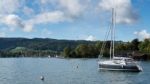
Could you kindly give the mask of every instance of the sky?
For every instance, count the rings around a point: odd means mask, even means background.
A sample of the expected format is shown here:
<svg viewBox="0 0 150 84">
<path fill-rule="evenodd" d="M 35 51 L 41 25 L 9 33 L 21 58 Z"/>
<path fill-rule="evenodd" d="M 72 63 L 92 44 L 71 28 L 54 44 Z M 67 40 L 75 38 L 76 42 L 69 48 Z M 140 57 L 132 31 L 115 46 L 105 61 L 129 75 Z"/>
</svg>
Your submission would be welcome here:
<svg viewBox="0 0 150 84">
<path fill-rule="evenodd" d="M 115 8 L 116 12 L 116 17 L 115 38 L 117 40 L 130 41 L 134 39 L 134 38 L 138 38 L 142 40 L 146 38 L 150 38 L 150 26 L 149 22 L 150 18 L 150 10 L 149 12 L 150 4 L 150 0 L 0 0 L 0 37 L 15 37 L 36 38 L 50 38 L 57 39 L 78 40 L 88 40 L 92 41 L 99 40 L 104 40 L 105 35 L 110 25 L 111 21 L 112 8 Z"/>
</svg>

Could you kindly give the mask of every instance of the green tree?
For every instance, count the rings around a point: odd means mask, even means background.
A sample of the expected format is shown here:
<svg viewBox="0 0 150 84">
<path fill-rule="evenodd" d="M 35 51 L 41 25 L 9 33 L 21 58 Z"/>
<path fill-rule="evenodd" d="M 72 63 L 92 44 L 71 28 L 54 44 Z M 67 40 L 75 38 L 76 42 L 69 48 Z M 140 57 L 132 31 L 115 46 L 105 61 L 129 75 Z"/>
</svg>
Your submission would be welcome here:
<svg viewBox="0 0 150 84">
<path fill-rule="evenodd" d="M 150 39 L 145 39 L 144 41 L 139 44 L 139 47 L 140 51 L 145 52 L 150 52 Z"/>
<path fill-rule="evenodd" d="M 93 58 L 98 57 L 99 53 L 99 50 L 94 46 L 96 45 L 88 45 L 88 56 L 86 57 Z"/>
<path fill-rule="evenodd" d="M 139 50 L 139 43 L 140 43 L 138 39 L 136 38 L 137 39 L 133 39 L 131 43 L 131 49 L 136 51 Z"/>
<path fill-rule="evenodd" d="M 71 49 L 69 47 L 65 47 L 63 51 L 63 53 L 65 57 L 69 57 L 71 53 Z"/>
<path fill-rule="evenodd" d="M 95 46 L 96 45 L 91 45 L 82 44 L 78 45 L 75 49 L 75 52 L 77 57 L 86 58 L 94 58 L 98 56 L 99 52 Z"/>
<path fill-rule="evenodd" d="M 102 42 L 98 42 L 95 44 L 95 48 L 100 51 L 102 46 Z"/>
<path fill-rule="evenodd" d="M 88 46 L 84 44 L 81 44 L 77 46 L 75 50 L 75 52 L 78 58 L 79 57 L 83 57 L 83 58 L 87 56 L 89 52 L 88 51 Z"/>
<path fill-rule="evenodd" d="M 128 46 L 125 44 L 122 43 L 118 45 L 115 47 L 115 50 L 119 51 L 123 51 L 124 49 L 124 51 L 128 49 Z"/>
</svg>

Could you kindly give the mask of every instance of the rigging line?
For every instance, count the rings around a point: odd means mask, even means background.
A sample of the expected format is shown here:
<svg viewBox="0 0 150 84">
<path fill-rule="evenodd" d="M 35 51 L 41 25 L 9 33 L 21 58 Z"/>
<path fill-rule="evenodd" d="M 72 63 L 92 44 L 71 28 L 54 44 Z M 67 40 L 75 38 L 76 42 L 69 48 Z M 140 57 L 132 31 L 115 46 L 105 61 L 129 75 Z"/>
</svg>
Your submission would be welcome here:
<svg viewBox="0 0 150 84">
<path fill-rule="evenodd" d="M 109 28 L 105 35 L 105 37 L 101 48 L 99 58 L 103 56 L 104 49 L 106 45 L 107 42 L 106 41 L 108 38 L 110 33 L 111 27 L 110 25 Z"/>
</svg>

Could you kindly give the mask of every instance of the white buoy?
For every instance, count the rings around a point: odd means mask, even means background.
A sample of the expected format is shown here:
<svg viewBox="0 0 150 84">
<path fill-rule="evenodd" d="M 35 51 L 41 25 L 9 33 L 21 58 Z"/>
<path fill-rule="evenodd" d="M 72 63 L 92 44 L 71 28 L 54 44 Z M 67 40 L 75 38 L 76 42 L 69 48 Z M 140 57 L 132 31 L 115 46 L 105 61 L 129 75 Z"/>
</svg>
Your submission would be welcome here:
<svg viewBox="0 0 150 84">
<path fill-rule="evenodd" d="M 43 82 L 44 80 L 44 76 L 41 76 L 40 78 Z"/>
</svg>

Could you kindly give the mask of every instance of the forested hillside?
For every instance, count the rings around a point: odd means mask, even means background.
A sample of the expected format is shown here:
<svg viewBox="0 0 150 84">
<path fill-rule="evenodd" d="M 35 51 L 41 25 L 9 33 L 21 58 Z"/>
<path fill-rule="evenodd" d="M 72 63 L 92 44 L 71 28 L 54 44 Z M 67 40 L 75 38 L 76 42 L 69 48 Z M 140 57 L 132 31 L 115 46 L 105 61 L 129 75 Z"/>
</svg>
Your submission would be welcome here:
<svg viewBox="0 0 150 84">
<path fill-rule="evenodd" d="M 94 44 L 95 42 L 88 41 L 78 40 L 79 41 L 71 40 L 60 40 L 47 38 L 43 39 L 45 38 L 35 38 L 31 39 L 23 38 L 0 38 L 0 50 L 9 50 L 13 49 L 17 47 L 24 47 L 29 49 L 38 50 L 50 50 L 57 51 L 61 51 L 65 48 L 64 47 L 70 46 L 69 47 L 73 48 L 80 44 Z"/>
<path fill-rule="evenodd" d="M 0 38 L 0 57 L 14 57 L 23 56 L 21 55 L 26 56 L 44 56 L 53 55 L 53 56 L 57 54 L 60 54 L 63 50 L 65 47 L 69 47 L 73 49 L 74 48 L 78 45 L 81 44 L 87 44 L 85 45 L 91 44 L 95 44 L 96 42 L 80 40 L 61 40 L 46 38 L 35 38 L 31 39 L 25 38 Z"/>
<path fill-rule="evenodd" d="M 100 53 L 103 42 L 104 41 L 94 41 L 76 40 L 61 40 L 46 38 L 35 38 L 31 39 L 25 38 L 0 38 L 0 57 L 23 57 L 21 56 L 28 57 L 43 57 L 51 55 L 52 56 L 60 55 L 64 57 L 82 58 L 87 58 L 85 57 L 91 58 L 91 57 L 93 58 L 98 57 L 98 56 Z M 137 39 L 133 39 L 131 42 L 115 41 L 115 53 L 116 55 L 123 54 L 131 53 L 135 51 L 136 51 L 146 54 L 144 53 L 149 54 L 150 52 L 150 39 L 146 39 L 142 41 L 140 41 Z M 109 56 L 110 41 L 106 41 L 105 43 L 106 43 L 104 50 L 104 56 Z"/>
</svg>

